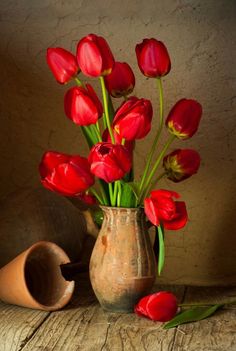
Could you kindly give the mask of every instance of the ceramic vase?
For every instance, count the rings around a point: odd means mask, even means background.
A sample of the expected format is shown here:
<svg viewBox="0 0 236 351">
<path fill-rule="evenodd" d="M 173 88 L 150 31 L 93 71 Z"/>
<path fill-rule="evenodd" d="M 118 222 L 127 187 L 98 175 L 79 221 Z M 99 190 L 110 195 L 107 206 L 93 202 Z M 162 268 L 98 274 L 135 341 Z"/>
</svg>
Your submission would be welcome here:
<svg viewBox="0 0 236 351">
<path fill-rule="evenodd" d="M 132 312 L 136 303 L 142 297 L 150 293 L 156 278 L 156 261 L 147 228 L 143 209 L 139 208 L 124 208 L 108 207 L 102 206 L 104 214 L 104 220 L 92 253 L 90 261 L 90 279 L 95 294 L 103 309 L 114 312 Z"/>
</svg>

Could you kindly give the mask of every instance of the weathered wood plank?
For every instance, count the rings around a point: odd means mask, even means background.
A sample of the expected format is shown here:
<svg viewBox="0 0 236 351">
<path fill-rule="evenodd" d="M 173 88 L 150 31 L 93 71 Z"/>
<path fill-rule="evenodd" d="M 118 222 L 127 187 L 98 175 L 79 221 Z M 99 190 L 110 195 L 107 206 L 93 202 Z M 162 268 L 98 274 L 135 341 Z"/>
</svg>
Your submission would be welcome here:
<svg viewBox="0 0 236 351">
<path fill-rule="evenodd" d="M 206 319 L 199 322 L 191 323 L 179 326 L 177 330 L 173 348 L 173 351 L 236 351 L 236 311 L 235 307 L 227 307 L 226 309 L 219 311 L 214 315 Z M 184 302 L 184 303 L 215 302 L 221 302 L 235 299 L 236 288 L 204 288 L 188 287 Z"/>
<path fill-rule="evenodd" d="M 6 304 L 0 302 L 0 351 L 20 351 L 30 338 L 34 332 L 41 324 L 46 319 L 49 314 L 48 312 L 45 312 L 28 309 Z"/>
<path fill-rule="evenodd" d="M 22 351 L 76 351 L 121 350 L 135 350 L 139 351 L 146 350 L 151 350 L 170 351 L 173 344 L 175 334 L 175 330 L 163 331 L 161 323 L 156 323 L 144 318 L 140 318 L 134 314 L 121 314 L 104 312 L 100 307 L 90 289 L 88 285 L 84 288 L 78 288 L 78 295 L 66 309 L 62 311 L 52 313 L 49 317 L 36 332 L 31 340 L 27 344 Z M 177 294 L 181 300 L 183 295 L 184 287 L 164 287 L 162 286 L 158 288 L 171 290 Z"/>
</svg>

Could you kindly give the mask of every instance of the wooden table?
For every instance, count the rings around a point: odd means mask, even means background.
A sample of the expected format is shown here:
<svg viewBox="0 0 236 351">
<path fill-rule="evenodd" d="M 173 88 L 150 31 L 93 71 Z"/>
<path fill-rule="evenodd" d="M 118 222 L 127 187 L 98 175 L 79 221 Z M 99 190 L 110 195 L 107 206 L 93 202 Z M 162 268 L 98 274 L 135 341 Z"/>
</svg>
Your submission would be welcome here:
<svg viewBox="0 0 236 351">
<path fill-rule="evenodd" d="M 105 312 L 101 309 L 92 292 L 87 276 L 83 274 L 78 278 L 78 282 L 74 297 L 71 302 L 64 310 L 50 313 L 23 308 L 0 303 L 0 351 L 80 351 L 111 351 L 122 350 L 127 351 L 132 350 L 143 351 L 236 351 L 236 306 L 230 306 L 219 311 L 213 316 L 200 322 L 186 324 L 170 330 L 163 330 L 161 323 L 155 322 L 139 317 L 134 314 L 116 314 Z M 187 303 L 194 302 L 218 302 L 236 298 L 236 288 L 207 288 L 176 286 L 156 286 L 154 291 L 167 290 L 174 292 L 178 296 L 179 301 Z"/>
</svg>

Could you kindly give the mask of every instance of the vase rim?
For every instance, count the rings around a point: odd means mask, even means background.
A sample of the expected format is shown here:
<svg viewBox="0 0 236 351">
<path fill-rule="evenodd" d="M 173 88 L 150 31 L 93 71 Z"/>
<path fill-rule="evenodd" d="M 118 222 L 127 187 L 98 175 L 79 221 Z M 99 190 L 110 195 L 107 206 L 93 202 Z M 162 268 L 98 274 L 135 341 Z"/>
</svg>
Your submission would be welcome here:
<svg viewBox="0 0 236 351">
<path fill-rule="evenodd" d="M 111 206 L 103 205 L 99 205 L 101 209 L 107 210 L 105 209 L 120 210 L 130 210 L 136 212 L 134 211 L 142 210 L 145 208 L 141 206 L 137 207 L 123 207 Z"/>
</svg>

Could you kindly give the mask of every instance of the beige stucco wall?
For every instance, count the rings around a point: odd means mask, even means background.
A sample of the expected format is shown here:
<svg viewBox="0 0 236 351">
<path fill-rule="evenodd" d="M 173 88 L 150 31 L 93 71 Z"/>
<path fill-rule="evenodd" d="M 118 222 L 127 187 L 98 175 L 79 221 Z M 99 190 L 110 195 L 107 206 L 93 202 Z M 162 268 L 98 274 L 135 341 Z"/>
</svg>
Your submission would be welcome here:
<svg viewBox="0 0 236 351">
<path fill-rule="evenodd" d="M 153 0 L 88 1 L 76 0 L 65 1 L 43 0 L 0 0 L 0 56 L 1 88 L 0 103 L 1 108 L 0 147 L 1 166 L 0 179 L 0 194 L 2 198 L 25 186 L 35 187 L 39 184 L 37 166 L 43 152 L 49 148 L 64 152 L 86 154 L 86 148 L 78 128 L 65 118 L 63 111 L 63 95 L 66 89 L 55 82 L 45 62 L 45 51 L 48 46 L 61 46 L 74 51 L 78 39 L 91 32 L 106 36 L 117 60 L 124 60 L 131 64 L 136 74 L 137 82 L 136 91 L 138 95 L 152 99 L 157 110 L 157 95 L 154 81 L 145 79 L 138 70 L 134 50 L 135 44 L 145 37 L 155 37 L 165 42 L 172 58 L 172 71 L 164 80 L 165 98 L 165 111 L 167 112 L 176 100 L 183 97 L 194 97 L 203 104 L 204 113 L 199 133 L 187 142 L 176 142 L 175 146 L 196 148 L 202 155 L 202 167 L 197 176 L 177 185 L 166 181 L 160 185 L 180 192 L 187 203 L 190 220 L 185 230 L 166 233 L 167 255 L 165 271 L 160 281 L 179 283 L 204 284 L 236 284 L 236 227 L 235 223 L 236 197 L 236 162 L 235 158 L 236 150 L 235 136 L 236 130 L 235 54 L 236 4 L 235 0 L 169 0 L 165 1 Z M 137 142 L 136 155 L 136 170 L 140 171 L 144 165 L 144 157 L 150 144 L 153 133 L 144 141 Z M 154 129 L 158 122 L 154 119 Z"/>
</svg>

